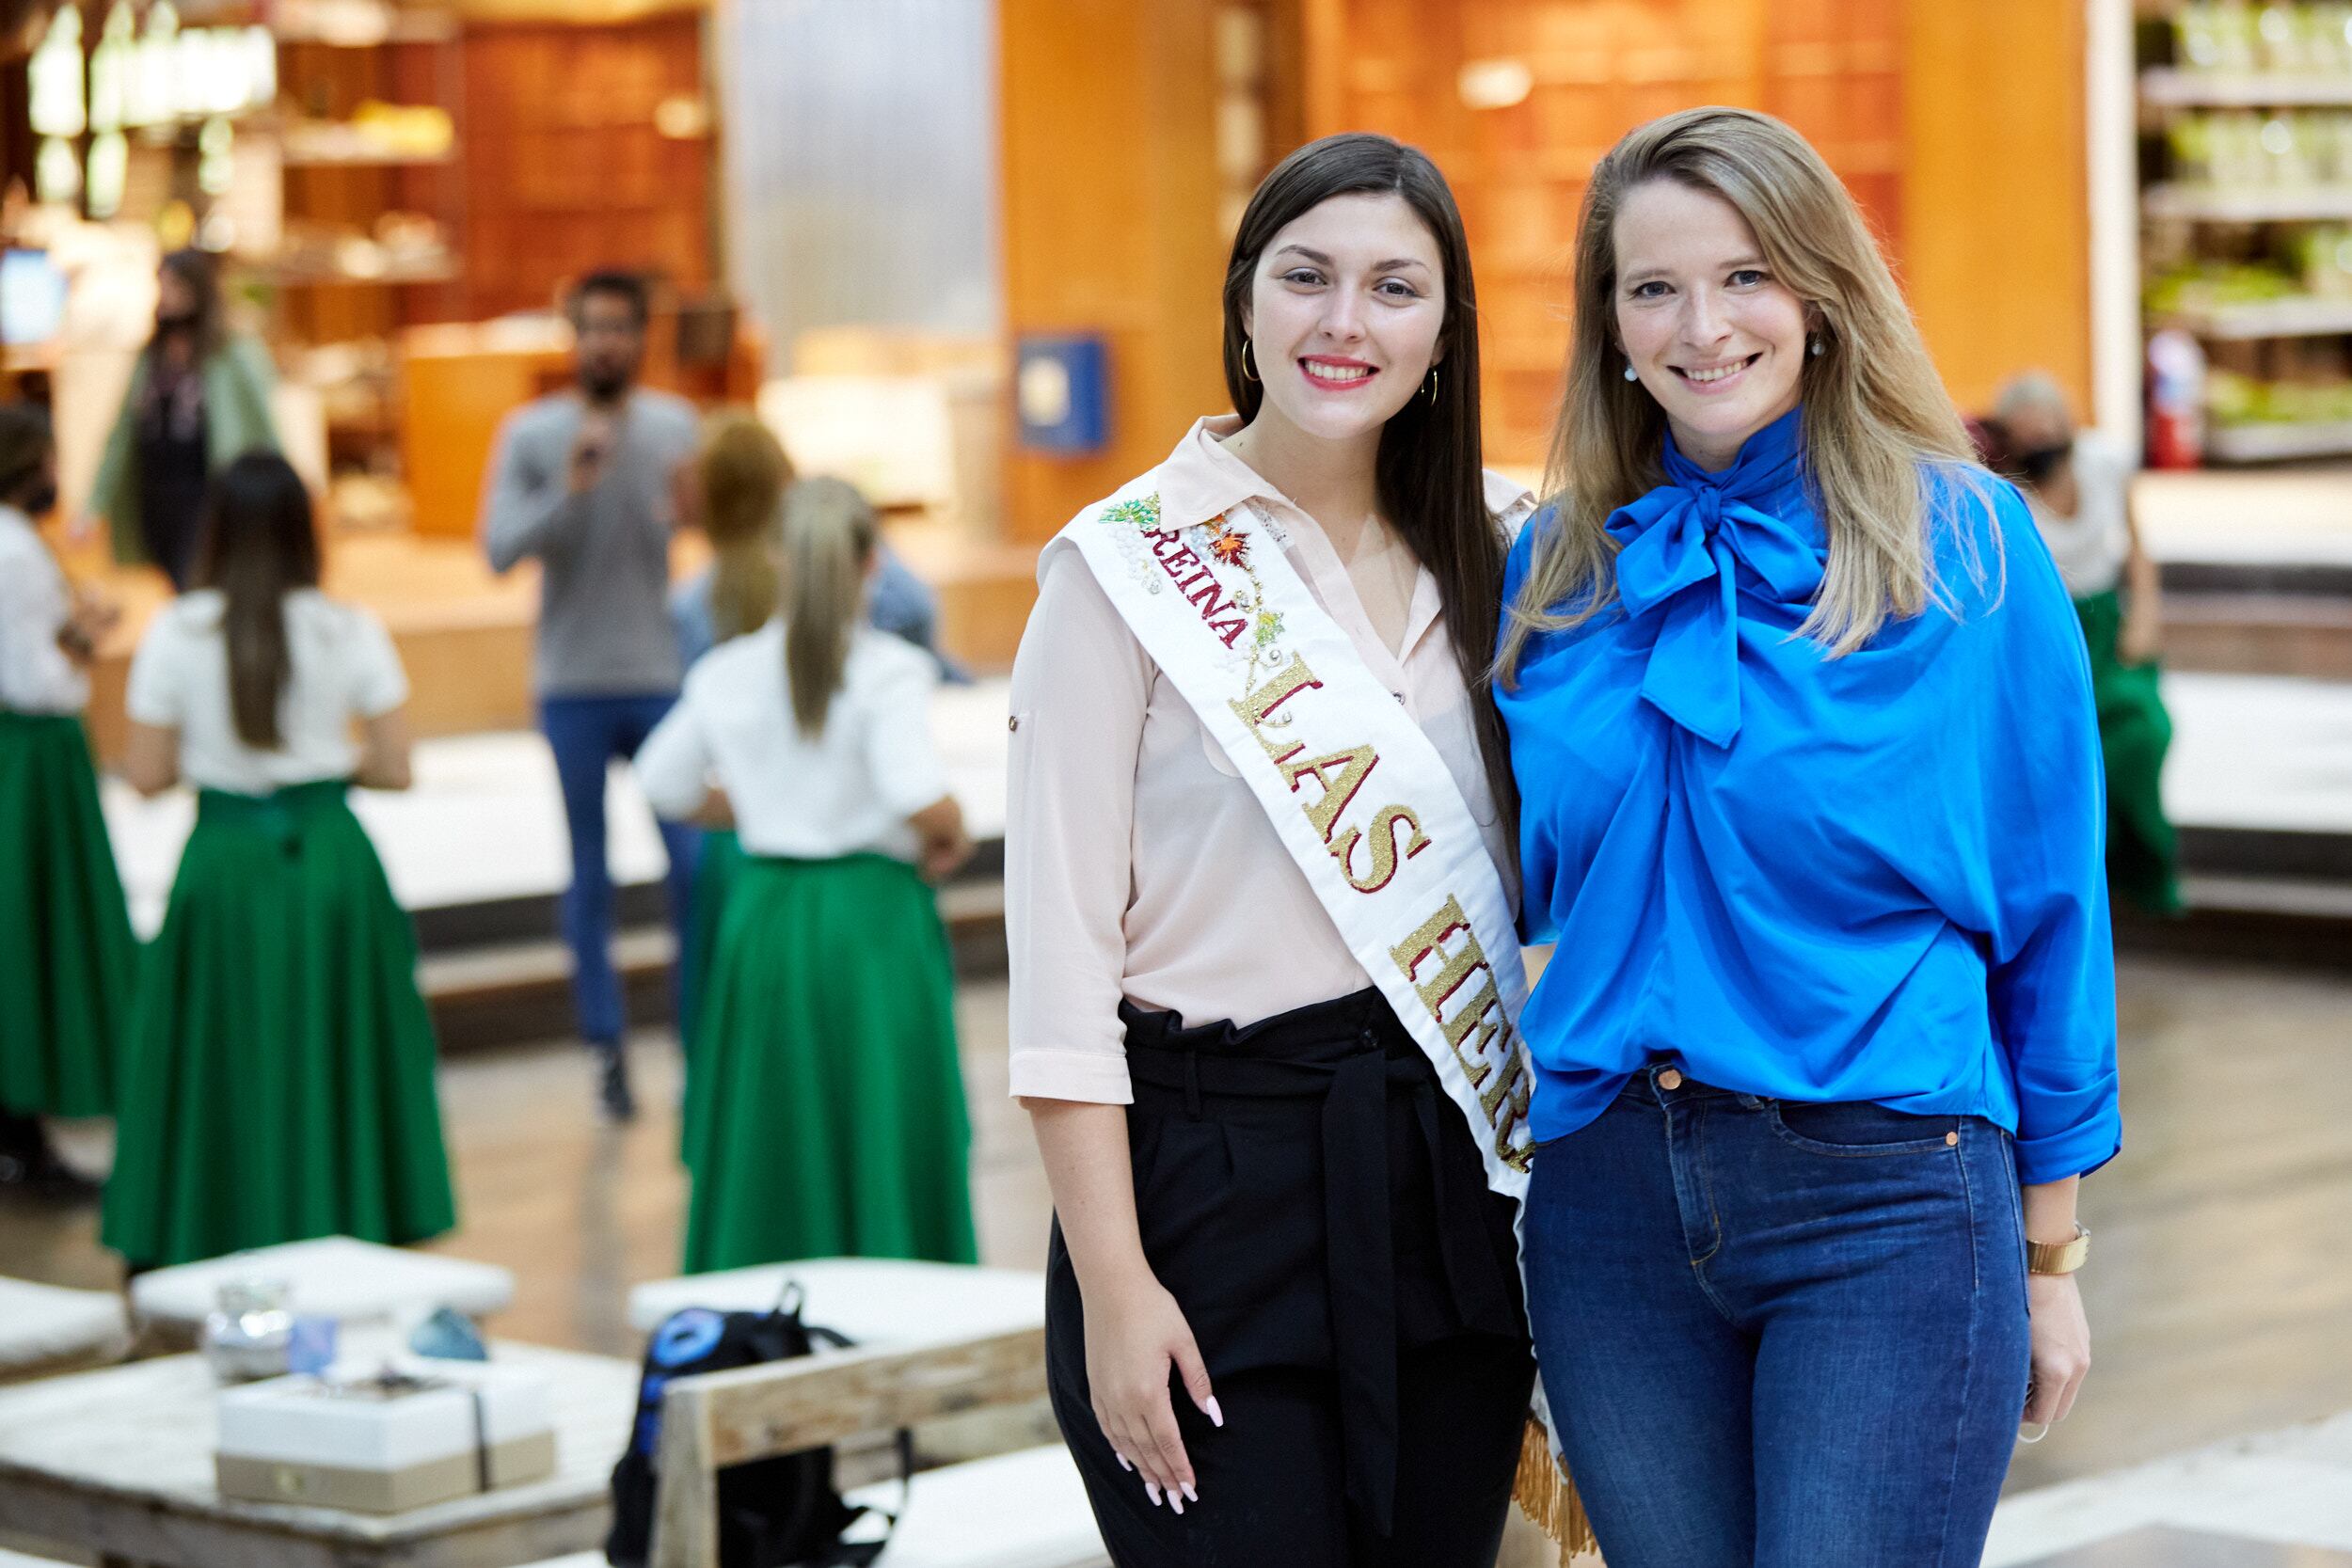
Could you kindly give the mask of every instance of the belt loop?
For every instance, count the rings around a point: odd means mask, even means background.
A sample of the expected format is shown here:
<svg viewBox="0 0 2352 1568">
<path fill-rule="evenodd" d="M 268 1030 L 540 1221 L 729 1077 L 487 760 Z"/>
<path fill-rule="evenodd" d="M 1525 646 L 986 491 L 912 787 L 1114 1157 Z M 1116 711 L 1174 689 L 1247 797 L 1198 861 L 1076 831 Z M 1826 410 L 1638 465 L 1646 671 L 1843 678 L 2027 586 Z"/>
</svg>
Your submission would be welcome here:
<svg viewBox="0 0 2352 1568">
<path fill-rule="evenodd" d="M 1197 1047 L 1188 1047 L 1184 1053 L 1185 1073 L 1185 1101 L 1187 1114 L 1190 1119 L 1197 1121 L 1202 1119 L 1202 1107 L 1199 1082 L 1198 1066 L 1199 1053 Z"/>
</svg>

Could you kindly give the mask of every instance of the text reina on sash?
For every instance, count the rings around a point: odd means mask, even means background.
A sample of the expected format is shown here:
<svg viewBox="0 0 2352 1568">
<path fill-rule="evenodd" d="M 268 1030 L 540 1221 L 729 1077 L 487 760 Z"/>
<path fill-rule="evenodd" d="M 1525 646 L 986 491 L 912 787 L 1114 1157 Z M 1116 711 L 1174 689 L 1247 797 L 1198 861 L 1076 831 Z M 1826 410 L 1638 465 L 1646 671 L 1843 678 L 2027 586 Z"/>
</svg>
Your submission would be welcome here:
<svg viewBox="0 0 2352 1568">
<path fill-rule="evenodd" d="M 1532 1153 L 1519 1137 L 1531 1101 L 1526 1058 L 1482 946 L 1457 896 L 1450 894 L 1390 955 L 1432 1015 L 1480 1101 L 1500 1159 L 1524 1171 Z M 1307 745 L 1267 729 L 1268 721 L 1288 704 L 1300 715 L 1311 701 L 1305 694 L 1325 689 L 1303 657 L 1294 656 L 1288 664 L 1228 705 L 1267 754 L 1292 795 L 1312 778 L 1320 795 L 1301 808 L 1348 885 L 1359 895 L 1376 895 L 1391 885 L 1401 863 L 1434 847 L 1418 812 L 1406 802 L 1383 805 L 1372 813 L 1368 827 L 1342 823 L 1381 758 L 1372 743 L 1358 743 L 1319 756 L 1307 756 Z M 1231 650 L 1248 628 L 1249 617 L 1216 579 L 1214 564 L 1184 542 L 1184 528 L 1150 527 L 1137 531 L 1148 549 L 1210 633 Z M 1220 527 L 1212 529 L 1211 553 L 1238 564 L 1249 541 Z M 1356 850 L 1368 836 L 1367 865 L 1359 873 Z"/>
</svg>

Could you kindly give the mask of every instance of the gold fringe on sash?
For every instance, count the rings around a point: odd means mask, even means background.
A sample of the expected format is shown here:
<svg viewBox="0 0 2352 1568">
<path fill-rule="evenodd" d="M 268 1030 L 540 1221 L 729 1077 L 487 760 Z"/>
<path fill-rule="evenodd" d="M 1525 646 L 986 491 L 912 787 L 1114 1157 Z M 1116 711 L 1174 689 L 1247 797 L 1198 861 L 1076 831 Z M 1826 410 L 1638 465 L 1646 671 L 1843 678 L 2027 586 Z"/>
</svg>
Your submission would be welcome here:
<svg viewBox="0 0 2352 1568">
<path fill-rule="evenodd" d="M 1562 1568 L 1577 1554 L 1597 1550 L 1597 1543 L 1588 1516 L 1573 1481 L 1552 1452 L 1546 1427 L 1531 1417 L 1523 1428 L 1522 1446 L 1514 1485 L 1514 1497 L 1519 1508 L 1561 1547 Z"/>
</svg>

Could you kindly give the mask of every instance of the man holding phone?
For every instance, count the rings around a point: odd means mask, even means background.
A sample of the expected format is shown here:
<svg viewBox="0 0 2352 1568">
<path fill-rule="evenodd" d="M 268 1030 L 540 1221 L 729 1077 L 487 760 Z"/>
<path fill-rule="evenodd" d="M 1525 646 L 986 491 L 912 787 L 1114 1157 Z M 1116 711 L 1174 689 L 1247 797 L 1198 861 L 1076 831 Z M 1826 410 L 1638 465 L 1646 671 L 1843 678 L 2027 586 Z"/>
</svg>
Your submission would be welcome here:
<svg viewBox="0 0 2352 1568">
<path fill-rule="evenodd" d="M 698 417 L 685 399 L 636 386 L 649 319 L 646 286 L 632 273 L 598 270 L 576 285 L 570 306 L 576 335 L 576 387 L 537 400 L 510 414 L 500 430 L 482 510 L 481 533 L 490 564 L 501 574 L 530 556 L 543 565 L 533 672 L 542 728 L 554 753 L 571 841 L 572 879 L 562 903 L 564 933 L 573 958 L 573 994 L 580 1036 L 598 1055 L 600 1102 L 615 1121 L 634 1115 L 625 1055 L 626 1016 L 611 953 L 612 893 L 606 855 L 605 784 L 610 761 L 630 758 L 676 697 L 682 673 L 667 608 L 673 475 L 696 449 Z M 672 924 L 680 933 L 689 909 L 697 834 L 687 825 L 662 823 Z"/>
</svg>

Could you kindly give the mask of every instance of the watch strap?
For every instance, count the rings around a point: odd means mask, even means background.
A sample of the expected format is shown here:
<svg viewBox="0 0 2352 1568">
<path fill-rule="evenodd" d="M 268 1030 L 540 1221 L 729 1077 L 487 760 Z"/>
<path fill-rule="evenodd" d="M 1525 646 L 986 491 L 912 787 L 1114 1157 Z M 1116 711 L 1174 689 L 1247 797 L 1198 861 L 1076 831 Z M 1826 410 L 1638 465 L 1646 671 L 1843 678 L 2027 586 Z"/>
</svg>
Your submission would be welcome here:
<svg viewBox="0 0 2352 1568">
<path fill-rule="evenodd" d="M 2028 1240 L 2026 1246 L 2027 1268 L 2030 1274 L 2054 1275 L 2074 1274 L 2083 1266 L 2088 1258 L 2090 1232 L 2077 1222 L 2074 1238 L 2063 1243 L 2041 1243 Z"/>
</svg>

